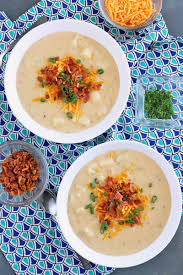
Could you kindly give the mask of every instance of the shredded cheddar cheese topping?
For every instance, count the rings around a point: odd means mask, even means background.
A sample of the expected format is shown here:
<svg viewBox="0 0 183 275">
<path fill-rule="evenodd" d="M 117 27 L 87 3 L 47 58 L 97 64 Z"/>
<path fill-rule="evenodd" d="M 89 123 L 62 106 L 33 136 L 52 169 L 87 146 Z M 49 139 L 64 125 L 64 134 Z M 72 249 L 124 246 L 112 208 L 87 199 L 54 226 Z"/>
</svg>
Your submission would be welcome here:
<svg viewBox="0 0 183 275">
<path fill-rule="evenodd" d="M 126 27 L 135 27 L 140 25 L 144 22 L 150 17 L 152 13 L 156 12 L 157 11 L 153 9 L 151 0 L 106 0 L 105 3 L 106 8 L 109 16 L 111 20 L 120 25 Z"/>
<path fill-rule="evenodd" d="M 114 155 L 114 151 L 111 151 L 110 154 L 110 159 L 112 160 Z"/>
<path fill-rule="evenodd" d="M 149 209 L 148 205 L 149 203 L 149 199 L 148 195 L 142 193 L 142 189 L 136 184 L 130 181 L 127 174 L 128 168 L 125 168 L 120 174 L 115 177 L 111 175 L 105 178 L 105 180 L 102 185 L 96 177 L 92 183 L 86 184 L 91 191 L 90 198 L 93 202 L 84 207 L 87 209 L 90 209 L 90 213 L 95 215 L 98 219 L 100 224 L 100 233 L 103 234 L 103 241 L 107 238 L 113 238 L 120 231 L 125 227 L 129 226 L 132 227 L 136 225 L 143 225 L 143 222 L 146 218 L 147 212 Z"/>
<path fill-rule="evenodd" d="M 101 74 L 92 67 L 92 65 L 90 69 L 85 68 L 80 59 L 77 59 L 66 54 L 65 58 L 61 59 L 58 57 L 52 57 L 48 59 L 46 66 L 37 72 L 38 76 L 37 78 L 39 82 L 38 86 L 44 88 L 44 96 L 35 98 L 31 101 L 35 102 L 38 101 L 52 103 L 65 103 L 61 110 L 65 112 L 67 111 L 66 115 L 71 120 L 75 114 L 77 121 L 82 113 L 80 106 L 88 101 L 90 97 L 90 93 L 94 90 L 100 90 L 103 83 L 103 81 L 97 81 L 98 74 Z"/>
</svg>

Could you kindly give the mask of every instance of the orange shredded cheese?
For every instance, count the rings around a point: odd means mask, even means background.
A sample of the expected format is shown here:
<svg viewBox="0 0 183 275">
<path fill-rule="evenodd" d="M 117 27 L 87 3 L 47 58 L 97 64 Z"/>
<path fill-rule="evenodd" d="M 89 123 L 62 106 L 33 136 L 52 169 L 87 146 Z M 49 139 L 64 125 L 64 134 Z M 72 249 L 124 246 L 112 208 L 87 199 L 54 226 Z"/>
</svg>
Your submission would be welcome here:
<svg viewBox="0 0 183 275">
<path fill-rule="evenodd" d="M 34 102 L 39 101 L 44 97 L 38 97 L 31 100 Z"/>
<path fill-rule="evenodd" d="M 122 26 L 127 27 L 135 27 L 140 25 L 146 21 L 156 10 L 154 9 L 153 8 L 151 0 L 105 0 L 105 4 L 108 14 L 112 21 Z"/>
<path fill-rule="evenodd" d="M 110 154 L 110 159 L 112 160 L 114 155 L 114 151 L 111 151 Z"/>
<path fill-rule="evenodd" d="M 63 104 L 62 111 L 67 111 L 76 116 L 77 121 L 82 113 L 81 108 L 80 108 L 82 104 L 87 103 L 90 97 L 90 93 L 94 90 L 100 90 L 104 81 L 97 81 L 98 76 L 97 72 L 93 66 L 89 69 L 85 68 L 80 59 L 76 59 L 75 57 L 71 57 L 69 54 L 65 54 L 65 56 L 62 60 L 58 57 L 49 58 L 45 67 L 40 70 L 37 70 L 37 78 L 39 82 L 37 86 L 43 88 L 44 96 L 35 98 L 31 101 L 35 102 L 43 99 L 45 100 L 41 102 L 55 103 L 59 104 Z M 92 52 L 92 59 L 94 55 Z"/>
<path fill-rule="evenodd" d="M 129 173 L 132 174 L 134 173 L 134 169 L 131 169 Z"/>
<path fill-rule="evenodd" d="M 91 60 L 93 60 L 94 56 L 94 55 L 93 51 L 91 55 Z"/>
<path fill-rule="evenodd" d="M 148 205 L 149 203 L 149 198 L 147 194 L 141 194 L 141 187 L 134 183 L 129 180 L 127 172 L 130 169 L 126 168 L 122 172 L 115 177 L 111 175 L 105 178 L 105 181 L 102 185 L 96 177 L 93 182 L 89 184 L 87 184 L 88 188 L 92 191 L 91 195 L 94 203 L 92 207 L 94 211 L 94 215 L 99 219 L 100 226 L 100 230 L 101 234 L 104 234 L 103 239 L 104 240 L 107 238 L 112 238 L 118 234 L 123 228 L 128 226 L 143 225 L 143 220 L 145 220 L 147 216 L 147 212 L 149 209 Z"/>
<path fill-rule="evenodd" d="M 22 171 L 26 171 L 30 168 L 27 167 L 23 169 L 22 170 Z"/>
</svg>

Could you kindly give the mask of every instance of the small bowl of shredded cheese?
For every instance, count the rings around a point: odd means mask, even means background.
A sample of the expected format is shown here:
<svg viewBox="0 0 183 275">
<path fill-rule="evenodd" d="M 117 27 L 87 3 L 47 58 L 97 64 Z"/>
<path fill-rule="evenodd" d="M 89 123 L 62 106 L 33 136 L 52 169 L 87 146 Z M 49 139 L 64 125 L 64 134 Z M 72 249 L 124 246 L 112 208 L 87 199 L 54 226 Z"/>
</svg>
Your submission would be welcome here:
<svg viewBox="0 0 183 275">
<path fill-rule="evenodd" d="M 144 28 L 151 24 L 156 18 L 159 14 L 161 10 L 162 6 L 162 0 L 106 0 L 99 0 L 99 4 L 101 12 L 105 19 L 113 25 L 118 28 L 125 30 L 136 30 Z"/>
</svg>

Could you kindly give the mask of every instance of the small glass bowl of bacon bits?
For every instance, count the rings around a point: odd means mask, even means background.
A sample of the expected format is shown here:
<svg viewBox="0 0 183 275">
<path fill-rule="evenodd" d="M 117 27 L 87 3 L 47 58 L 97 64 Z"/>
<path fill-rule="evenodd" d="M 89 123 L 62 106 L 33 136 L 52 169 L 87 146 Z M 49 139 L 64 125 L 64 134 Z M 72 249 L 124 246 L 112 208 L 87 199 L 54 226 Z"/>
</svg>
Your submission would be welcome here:
<svg viewBox="0 0 183 275">
<path fill-rule="evenodd" d="M 35 147 L 33 145 L 26 142 L 17 140 L 18 141 L 8 141 L 0 145 L 0 203 L 3 204 L 13 206 L 24 206 L 29 204 L 36 199 L 42 194 L 46 187 L 48 182 L 48 168 L 46 160 L 40 151 Z"/>
<path fill-rule="evenodd" d="M 105 19 L 113 25 L 118 28 L 126 31 L 142 29 L 146 27 L 152 23 L 160 13 L 162 6 L 162 0 L 140 0 L 136 1 L 132 0 L 99 0 L 99 6 L 102 13 Z"/>
</svg>

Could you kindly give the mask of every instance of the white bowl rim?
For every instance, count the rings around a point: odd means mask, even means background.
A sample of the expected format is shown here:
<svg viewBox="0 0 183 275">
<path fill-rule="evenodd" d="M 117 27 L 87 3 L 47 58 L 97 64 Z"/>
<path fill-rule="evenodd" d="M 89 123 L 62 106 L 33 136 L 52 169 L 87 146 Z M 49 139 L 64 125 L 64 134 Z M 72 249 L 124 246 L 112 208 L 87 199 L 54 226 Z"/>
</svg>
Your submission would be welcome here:
<svg viewBox="0 0 183 275">
<path fill-rule="evenodd" d="M 111 141 L 98 145 L 84 153 L 70 166 L 63 178 L 57 196 L 57 219 L 63 233 L 68 242 L 74 250 L 87 259 L 97 264 L 111 267 L 124 268 L 139 265 L 153 258 L 161 252 L 169 243 L 175 234 L 181 219 L 182 207 L 182 194 L 178 179 L 172 167 L 164 157 L 155 150 L 148 146 L 135 141 Z M 102 254 L 95 251 L 88 247 L 84 242 L 79 239 L 72 229 L 67 213 L 67 208 L 68 194 L 73 180 L 75 176 L 82 167 L 97 156 L 111 150 L 115 150 L 118 149 L 132 149 L 146 154 L 156 162 L 164 172 L 169 185 L 171 196 L 171 208 L 168 220 L 160 236 L 148 247 L 134 254 L 126 256 L 111 256 Z"/>
<path fill-rule="evenodd" d="M 120 116 L 126 105 L 129 96 L 131 83 L 130 71 L 127 59 L 119 44 L 106 32 L 102 29 L 93 24 L 83 21 L 71 19 L 65 19 L 61 20 L 56 20 L 47 22 L 31 30 L 21 38 L 12 51 L 6 66 L 5 75 L 5 89 L 8 102 L 14 114 L 21 123 L 28 129 L 37 135 L 41 137 L 54 142 L 70 144 L 71 143 L 77 143 L 92 139 L 102 134 L 114 124 Z M 115 104 L 108 114 L 101 122 L 94 126 L 85 130 L 75 133 L 65 133 L 51 129 L 45 128 L 34 120 L 32 118 L 25 110 L 22 105 L 19 98 L 16 87 L 16 73 L 22 58 L 27 49 L 35 42 L 47 35 L 59 31 L 68 31 L 77 32 L 95 40 L 104 46 L 114 58 L 119 72 L 120 82 L 120 86 L 118 96 Z"/>
</svg>

